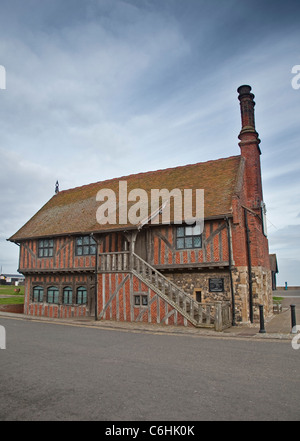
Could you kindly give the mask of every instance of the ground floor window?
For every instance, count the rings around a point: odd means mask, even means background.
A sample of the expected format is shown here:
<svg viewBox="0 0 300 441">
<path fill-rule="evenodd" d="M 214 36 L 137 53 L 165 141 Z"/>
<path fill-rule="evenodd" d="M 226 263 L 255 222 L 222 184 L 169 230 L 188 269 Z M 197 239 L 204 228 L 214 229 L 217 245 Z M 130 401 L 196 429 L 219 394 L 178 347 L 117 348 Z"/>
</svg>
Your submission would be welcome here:
<svg viewBox="0 0 300 441">
<path fill-rule="evenodd" d="M 139 295 L 134 295 L 134 305 L 137 306 L 147 306 L 148 304 L 148 297 L 147 295 L 143 295 L 137 294 Z"/>
<path fill-rule="evenodd" d="M 71 286 L 66 286 L 62 288 L 55 286 L 51 286 L 46 289 L 46 297 L 44 301 L 44 286 L 34 286 L 32 292 L 32 300 L 35 302 L 41 302 L 46 301 L 47 303 L 56 304 L 72 305 L 74 302 L 80 305 L 87 304 L 88 297 L 87 294 L 87 287 L 83 286 L 78 287 L 76 291 L 76 300 L 73 296 L 73 290 Z"/>
<path fill-rule="evenodd" d="M 77 304 L 83 304 L 87 303 L 87 292 L 86 288 L 81 286 L 82 287 L 77 288 Z"/>
<path fill-rule="evenodd" d="M 35 286 L 33 289 L 33 301 L 38 302 L 43 302 L 44 291 L 43 287 L 39 286 Z"/>
<path fill-rule="evenodd" d="M 63 290 L 63 304 L 72 304 L 72 300 L 73 292 L 71 287 L 65 287 Z"/>
<path fill-rule="evenodd" d="M 51 286 L 53 287 L 49 287 L 47 291 L 47 302 L 50 303 L 58 303 L 59 297 L 59 291 L 57 287 Z"/>
</svg>

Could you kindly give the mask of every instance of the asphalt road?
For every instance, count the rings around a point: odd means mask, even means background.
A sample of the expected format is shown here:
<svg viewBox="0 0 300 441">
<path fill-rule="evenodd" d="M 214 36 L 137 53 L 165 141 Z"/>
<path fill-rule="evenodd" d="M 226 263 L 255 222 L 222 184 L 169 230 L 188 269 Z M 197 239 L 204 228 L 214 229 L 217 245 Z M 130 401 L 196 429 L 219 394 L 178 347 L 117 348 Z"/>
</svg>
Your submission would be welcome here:
<svg viewBox="0 0 300 441">
<path fill-rule="evenodd" d="M 300 298 L 300 289 L 296 289 L 298 290 L 279 290 L 273 291 L 273 296 L 277 297 L 292 298 Z"/>
<path fill-rule="evenodd" d="M 290 341 L 255 341 L 248 339 L 203 337 L 188 335 L 166 335 L 108 330 L 7 318 L 0 317 L 0 324 L 6 328 L 6 350 L 0 350 L 0 377 L 1 383 L 0 420 L 19 421 L 91 420 L 98 421 L 176 421 L 231 420 L 300 420 L 300 373 L 299 369 L 300 351 L 292 348 Z"/>
</svg>

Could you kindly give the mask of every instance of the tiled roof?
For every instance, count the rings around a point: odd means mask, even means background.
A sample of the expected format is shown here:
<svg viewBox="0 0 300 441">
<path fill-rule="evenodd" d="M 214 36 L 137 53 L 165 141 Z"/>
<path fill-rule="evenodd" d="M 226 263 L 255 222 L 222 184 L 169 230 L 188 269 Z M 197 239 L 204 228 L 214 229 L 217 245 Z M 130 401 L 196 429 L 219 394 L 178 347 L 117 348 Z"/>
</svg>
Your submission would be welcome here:
<svg viewBox="0 0 300 441">
<path fill-rule="evenodd" d="M 62 191 L 55 195 L 18 231 L 8 240 L 19 241 L 24 239 L 56 235 L 75 234 L 105 231 L 133 227 L 132 225 L 100 225 L 96 219 L 96 211 L 102 203 L 96 201 L 97 192 L 102 189 L 112 189 L 118 196 L 119 180 L 127 181 L 128 194 L 132 189 L 138 188 L 146 190 L 150 200 L 150 193 L 151 189 L 196 189 L 204 189 L 204 210 L 205 218 L 227 214 L 231 214 L 231 202 L 236 186 L 241 156 L 234 156 L 227 158 L 161 170 L 136 174 L 95 183 Z"/>
</svg>

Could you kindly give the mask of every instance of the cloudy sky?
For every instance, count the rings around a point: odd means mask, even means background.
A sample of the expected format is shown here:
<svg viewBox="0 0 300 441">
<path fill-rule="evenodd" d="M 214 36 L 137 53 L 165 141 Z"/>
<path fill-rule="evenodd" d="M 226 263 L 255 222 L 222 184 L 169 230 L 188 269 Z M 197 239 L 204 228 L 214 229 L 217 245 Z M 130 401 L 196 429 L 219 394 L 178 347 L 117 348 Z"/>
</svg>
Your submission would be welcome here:
<svg viewBox="0 0 300 441">
<path fill-rule="evenodd" d="M 292 67 L 300 64 L 300 0 L 62 0 L 0 0 L 0 63 L 6 70 L 6 89 L 0 89 L 0 260 L 3 272 L 15 273 L 18 266 L 18 247 L 5 240 L 14 233 L 53 195 L 56 179 L 60 184 L 60 190 L 127 174 L 188 164 L 239 154 L 238 139 L 241 123 L 236 89 L 243 84 L 250 84 L 256 100 L 256 127 L 261 140 L 264 198 L 267 205 L 268 231 L 270 251 L 277 253 L 279 267 L 278 284 L 300 285 L 300 134 L 299 130 L 300 108 L 300 89 L 292 88 Z"/>
</svg>

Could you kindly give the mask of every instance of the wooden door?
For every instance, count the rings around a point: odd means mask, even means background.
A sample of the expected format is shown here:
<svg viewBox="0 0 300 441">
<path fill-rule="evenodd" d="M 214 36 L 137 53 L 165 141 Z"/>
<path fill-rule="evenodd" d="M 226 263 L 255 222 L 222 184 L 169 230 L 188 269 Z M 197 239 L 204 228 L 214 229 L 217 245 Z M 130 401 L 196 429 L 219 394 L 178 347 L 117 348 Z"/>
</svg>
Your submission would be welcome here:
<svg viewBox="0 0 300 441">
<path fill-rule="evenodd" d="M 135 253 L 144 260 L 147 261 L 147 234 L 146 230 L 141 230 L 137 235 L 135 245 Z"/>
</svg>

